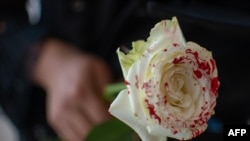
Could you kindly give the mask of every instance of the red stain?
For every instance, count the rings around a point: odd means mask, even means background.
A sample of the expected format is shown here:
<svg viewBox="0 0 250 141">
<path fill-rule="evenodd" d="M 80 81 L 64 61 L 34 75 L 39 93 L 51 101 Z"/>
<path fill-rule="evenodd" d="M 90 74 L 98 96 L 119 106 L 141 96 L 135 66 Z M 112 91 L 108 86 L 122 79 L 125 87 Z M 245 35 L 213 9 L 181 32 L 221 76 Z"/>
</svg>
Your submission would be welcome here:
<svg viewBox="0 0 250 141">
<path fill-rule="evenodd" d="M 202 90 L 205 91 L 206 90 L 205 87 L 202 87 Z"/>
<path fill-rule="evenodd" d="M 197 124 L 198 122 L 198 120 L 194 120 L 194 123 Z"/>
<path fill-rule="evenodd" d="M 212 78 L 211 81 L 211 90 L 214 95 L 216 95 L 219 87 L 220 85 L 219 80 L 218 82 L 218 77 L 214 77 L 216 78 Z"/>
<path fill-rule="evenodd" d="M 208 112 L 207 112 L 203 115 L 208 116 L 211 114 Z"/>
<path fill-rule="evenodd" d="M 147 81 L 149 82 L 144 82 L 142 86 L 142 89 L 145 89 L 145 93 L 147 94 L 151 92 L 150 91 L 151 85 L 150 86 L 151 82 L 150 84 L 151 81 Z"/>
<path fill-rule="evenodd" d="M 164 85 L 164 87 L 168 87 L 168 82 L 165 82 Z"/>
<path fill-rule="evenodd" d="M 164 95 L 163 100 L 164 104 L 167 104 L 167 97 L 165 96 Z"/>
<path fill-rule="evenodd" d="M 203 70 L 209 75 L 211 71 L 211 67 L 210 67 L 209 63 L 204 61 L 200 62 L 197 60 L 198 67 Z"/>
<path fill-rule="evenodd" d="M 199 80 L 202 76 L 202 74 L 200 70 L 194 70 L 194 73 Z"/>
<path fill-rule="evenodd" d="M 138 75 L 136 75 L 135 78 L 136 80 L 135 85 L 138 90 L 139 88 L 139 81 L 138 83 L 139 79 L 138 81 Z"/>
<path fill-rule="evenodd" d="M 181 60 L 182 62 L 184 58 L 182 57 L 178 57 L 180 58 L 174 58 L 173 63 L 174 64 L 180 64 L 181 62 Z"/>
<path fill-rule="evenodd" d="M 215 60 L 211 59 L 210 58 L 210 62 L 212 65 L 212 73 L 214 71 L 216 67 L 216 63 Z"/>
<path fill-rule="evenodd" d="M 193 131 L 192 129 L 192 133 L 193 137 L 196 137 L 200 135 L 200 131 L 198 129 L 194 129 Z"/>
<path fill-rule="evenodd" d="M 175 47 L 179 46 L 179 44 L 177 43 L 173 43 L 174 48 Z"/>
<path fill-rule="evenodd" d="M 130 85 L 130 84 L 126 79 L 125 81 L 125 85 Z"/>
<path fill-rule="evenodd" d="M 190 50 L 192 49 L 188 49 L 187 48 L 186 53 L 190 53 L 191 54 L 195 57 L 196 61 L 197 64 L 199 69 L 203 70 L 209 75 L 211 71 L 211 68 L 208 62 L 206 61 L 199 60 L 198 52 L 194 51 Z"/>
<path fill-rule="evenodd" d="M 198 58 L 198 53 L 195 51 L 190 50 L 192 49 L 186 49 L 186 53 L 190 53 L 193 54 L 196 59 Z"/>
<path fill-rule="evenodd" d="M 147 107 L 149 111 L 150 116 L 155 119 L 158 120 L 159 124 L 161 124 L 161 119 L 156 113 L 154 109 L 154 106 L 151 104 L 148 103 L 150 102 L 146 99 L 145 101 L 147 105 Z"/>
</svg>

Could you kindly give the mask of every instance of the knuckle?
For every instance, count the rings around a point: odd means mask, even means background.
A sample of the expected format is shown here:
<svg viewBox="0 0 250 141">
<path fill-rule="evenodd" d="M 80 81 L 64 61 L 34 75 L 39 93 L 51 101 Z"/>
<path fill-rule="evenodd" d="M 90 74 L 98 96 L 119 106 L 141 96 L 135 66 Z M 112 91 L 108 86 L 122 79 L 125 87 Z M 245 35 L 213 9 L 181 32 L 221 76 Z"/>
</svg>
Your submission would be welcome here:
<svg viewBox="0 0 250 141">
<path fill-rule="evenodd" d="M 68 95 L 68 99 L 69 101 L 78 99 L 80 97 L 81 93 L 81 87 L 77 86 L 72 86 L 74 87 L 71 87 L 68 93 L 69 97 Z"/>
</svg>

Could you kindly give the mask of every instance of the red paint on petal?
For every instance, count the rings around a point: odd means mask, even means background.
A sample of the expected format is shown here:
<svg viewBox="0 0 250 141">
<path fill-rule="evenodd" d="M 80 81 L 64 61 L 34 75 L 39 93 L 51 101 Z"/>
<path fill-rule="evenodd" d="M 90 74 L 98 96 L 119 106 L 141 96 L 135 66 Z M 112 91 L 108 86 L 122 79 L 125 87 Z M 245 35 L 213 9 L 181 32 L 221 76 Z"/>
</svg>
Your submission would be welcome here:
<svg viewBox="0 0 250 141">
<path fill-rule="evenodd" d="M 195 137 L 199 136 L 201 132 L 197 129 L 196 129 L 192 131 L 193 137 Z"/>
<path fill-rule="evenodd" d="M 211 71 L 211 67 L 210 67 L 209 63 L 204 61 L 202 62 L 197 61 L 198 65 L 199 68 L 203 70 L 209 75 Z"/>
<path fill-rule="evenodd" d="M 207 112 L 203 115 L 207 116 L 210 115 L 210 114 L 211 113 Z"/>
<path fill-rule="evenodd" d="M 130 84 L 126 79 L 125 81 L 125 85 L 130 85 Z"/>
<path fill-rule="evenodd" d="M 181 62 L 181 60 L 182 62 L 184 58 L 182 57 L 178 57 L 180 58 L 174 58 L 173 63 L 174 64 L 180 64 Z"/>
<path fill-rule="evenodd" d="M 208 62 L 203 60 L 200 60 L 198 52 L 194 51 L 190 50 L 192 49 L 188 49 L 187 48 L 186 53 L 190 53 L 191 54 L 195 57 L 196 61 L 197 64 L 199 69 L 203 70 L 209 75 L 211 72 L 211 68 Z"/>
<path fill-rule="evenodd" d="M 135 78 L 136 80 L 135 85 L 138 90 L 139 88 L 139 81 L 138 83 L 139 79 L 138 81 L 138 75 L 136 75 Z"/>
<path fill-rule="evenodd" d="M 173 43 L 174 48 L 175 47 L 179 46 L 179 44 L 177 43 Z"/>
<path fill-rule="evenodd" d="M 214 77 L 216 78 L 212 78 L 211 81 L 211 90 L 214 95 L 216 95 L 219 87 L 220 85 L 219 80 L 218 82 L 218 77 Z"/>
<path fill-rule="evenodd" d="M 216 66 L 215 60 L 211 59 L 210 60 L 210 61 L 212 65 L 212 72 L 215 70 Z"/>
<path fill-rule="evenodd" d="M 165 96 L 164 95 L 163 100 L 164 104 L 167 104 L 167 97 Z"/>
<path fill-rule="evenodd" d="M 148 81 L 143 83 L 142 88 L 143 89 L 145 89 L 145 93 L 147 94 L 151 92 L 151 81 L 150 80 Z"/>
<path fill-rule="evenodd" d="M 194 70 L 194 73 L 199 80 L 202 76 L 202 74 L 200 70 Z"/>
<path fill-rule="evenodd" d="M 165 82 L 164 85 L 164 87 L 168 87 L 168 82 Z"/>
<path fill-rule="evenodd" d="M 206 90 L 205 87 L 202 87 L 202 90 L 205 91 Z"/>
<path fill-rule="evenodd" d="M 151 104 L 148 103 L 150 102 L 146 99 L 145 101 L 147 105 L 147 107 L 149 111 L 150 116 L 155 119 L 158 120 L 159 124 L 161 124 L 161 119 L 156 113 L 154 109 L 154 106 Z"/>
<path fill-rule="evenodd" d="M 192 49 L 186 49 L 186 53 L 188 53 L 193 54 L 196 59 L 198 59 L 198 53 L 195 51 L 190 50 Z"/>
</svg>

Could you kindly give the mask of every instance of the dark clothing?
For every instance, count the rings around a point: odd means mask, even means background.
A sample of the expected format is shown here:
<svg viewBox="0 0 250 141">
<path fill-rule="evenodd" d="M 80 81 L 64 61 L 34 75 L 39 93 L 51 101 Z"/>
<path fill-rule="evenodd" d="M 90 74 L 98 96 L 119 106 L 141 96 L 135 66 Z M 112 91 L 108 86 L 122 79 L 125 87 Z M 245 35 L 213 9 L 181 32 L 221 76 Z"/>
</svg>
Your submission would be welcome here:
<svg viewBox="0 0 250 141">
<path fill-rule="evenodd" d="M 37 56 L 31 55 L 33 44 L 52 37 L 60 39 L 75 45 L 85 52 L 89 52 L 94 53 L 100 56 L 112 65 L 118 67 L 113 67 L 113 74 L 116 76 L 120 76 L 120 69 L 115 52 L 116 48 L 120 45 L 119 40 L 118 33 L 121 29 L 124 23 L 139 4 L 140 0 L 120 1 L 111 0 L 107 1 L 77 0 L 42 0 L 42 16 L 38 24 L 32 25 L 29 23 L 28 14 L 25 8 L 25 1 L 9 0 L 11 1 L 4 0 L 6 1 L 1 1 L 1 6 L 0 21 L 2 25 L 2 32 L 0 31 L 0 61 L 1 69 L 0 75 L 1 79 L 0 86 L 0 103 L 6 113 L 17 127 L 20 132 L 21 140 L 26 141 L 35 141 L 50 136 L 55 135 L 46 122 L 45 99 L 44 90 L 39 87 L 34 85 L 30 80 L 29 76 L 32 66 L 29 62 L 35 62 Z"/>
<path fill-rule="evenodd" d="M 41 138 L 55 135 L 48 125 L 45 118 L 45 98 L 44 91 L 40 88 L 31 83 L 29 76 L 30 69 L 27 60 L 37 59 L 28 57 L 34 42 L 38 42 L 50 37 L 55 37 L 71 43 L 75 45 L 84 51 L 91 52 L 99 55 L 111 64 L 115 76 L 122 76 L 115 51 L 118 46 L 123 45 L 130 47 L 130 42 L 139 39 L 146 39 L 151 28 L 160 20 L 177 16 L 179 22 L 187 41 L 191 40 L 196 42 L 212 51 L 218 66 L 219 76 L 221 83 L 215 117 L 224 123 L 244 123 L 250 116 L 245 110 L 250 108 L 249 104 L 250 100 L 247 87 L 248 82 L 242 81 L 250 79 L 249 71 L 248 67 L 249 63 L 248 59 L 250 40 L 248 39 L 250 34 L 250 12 L 247 4 L 242 0 L 235 1 L 223 0 L 169 0 L 165 1 L 155 0 L 102 0 L 98 1 L 90 0 L 42 0 L 42 16 L 38 24 L 32 25 L 29 22 L 24 0 L 0 0 L 0 103 L 4 110 L 19 130 L 23 141 L 32 141 L 41 140 Z M 208 137 L 204 134 L 205 138 L 212 140 Z"/>
</svg>

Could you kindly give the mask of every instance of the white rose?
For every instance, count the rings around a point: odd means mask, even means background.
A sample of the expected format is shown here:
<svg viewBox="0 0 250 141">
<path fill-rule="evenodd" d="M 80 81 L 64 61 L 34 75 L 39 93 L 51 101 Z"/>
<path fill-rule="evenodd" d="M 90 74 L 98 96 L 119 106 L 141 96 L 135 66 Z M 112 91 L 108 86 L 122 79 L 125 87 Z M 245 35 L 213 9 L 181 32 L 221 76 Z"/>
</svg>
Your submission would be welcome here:
<svg viewBox="0 0 250 141">
<path fill-rule="evenodd" d="M 140 40 L 132 43 L 133 49 L 127 54 L 117 51 L 126 83 L 127 89 L 121 91 L 110 107 L 109 111 L 113 115 L 130 126 L 136 131 L 143 141 L 166 141 L 167 137 L 171 137 L 181 140 L 187 140 L 197 136 L 205 131 L 207 127 L 207 122 L 214 113 L 214 108 L 216 104 L 217 92 L 220 84 L 218 80 L 217 69 L 215 61 L 212 56 L 212 53 L 208 51 L 204 48 L 193 42 L 186 43 L 177 20 L 174 16 L 172 20 L 163 20 L 155 25 L 155 27 L 151 30 L 149 38 L 145 41 Z"/>
</svg>

